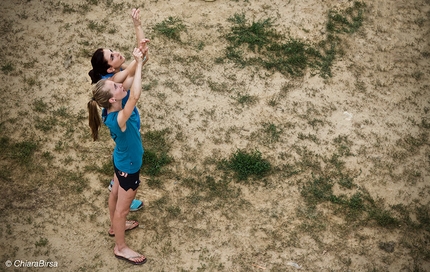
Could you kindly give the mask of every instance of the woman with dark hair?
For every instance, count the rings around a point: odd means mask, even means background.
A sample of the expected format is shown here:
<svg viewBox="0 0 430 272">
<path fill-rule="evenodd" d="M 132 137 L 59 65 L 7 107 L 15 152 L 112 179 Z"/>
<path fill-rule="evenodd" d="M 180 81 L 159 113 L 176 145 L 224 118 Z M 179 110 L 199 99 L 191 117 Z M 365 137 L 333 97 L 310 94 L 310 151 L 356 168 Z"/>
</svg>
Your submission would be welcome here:
<svg viewBox="0 0 430 272">
<path fill-rule="evenodd" d="M 92 70 L 88 73 L 91 79 L 92 84 L 97 83 L 100 79 L 109 78 L 118 83 L 123 82 L 125 78 L 129 75 L 135 72 L 131 69 L 126 70 L 128 66 L 125 63 L 125 59 L 119 52 L 113 51 L 109 49 L 103 48 L 98 48 L 93 54 L 92 59 L 91 57 Z M 141 44 L 149 42 L 149 39 L 145 39 L 143 31 L 141 26 L 140 13 L 140 9 L 133 9 L 131 15 L 136 35 L 137 43 L 137 47 L 141 49 L 144 44 Z M 144 58 L 144 65 L 148 59 Z M 135 67 L 131 65 L 133 63 L 129 63 L 131 67 Z"/>
<path fill-rule="evenodd" d="M 98 82 L 102 77 L 104 75 L 108 74 L 107 70 L 111 68 L 111 67 L 105 59 L 104 56 L 103 48 L 98 48 L 94 53 L 92 57 L 91 62 L 93 69 L 89 71 L 89 75 L 92 81 L 91 83 L 93 84 Z"/>
<path fill-rule="evenodd" d="M 135 196 L 140 182 L 139 178 L 140 170 L 142 164 L 143 148 L 139 129 L 140 125 L 140 119 L 134 110 L 140 97 L 142 88 L 141 77 L 144 56 L 147 51 L 147 47 L 141 49 L 135 48 L 133 54 L 135 61 L 132 63 L 134 74 L 126 77 L 123 84 L 107 79 L 102 79 L 98 81 L 93 90 L 92 98 L 87 105 L 89 113 L 89 125 L 91 129 L 93 139 L 98 140 L 98 132 L 102 121 L 109 128 L 112 139 L 116 142 L 113 154 L 114 174 L 114 183 L 109 198 L 109 208 L 111 224 L 111 228 L 115 237 L 115 241 L 114 254 L 117 258 L 125 260 L 136 265 L 146 263 L 146 257 L 136 252 L 127 246 L 125 242 L 126 218 L 131 203 Z M 105 109 L 106 113 L 102 120 L 98 110 L 99 106 Z M 123 107 L 123 102 L 126 96 L 130 96 Z M 126 90 L 130 88 L 129 92 Z"/>
<path fill-rule="evenodd" d="M 135 70 L 134 60 L 128 65 L 125 64 L 126 59 L 118 52 L 109 49 L 99 48 L 94 53 L 91 59 L 91 62 L 93 69 L 88 73 L 93 84 L 102 79 L 110 79 L 118 83 L 123 83 L 127 76 L 134 75 L 134 68 Z M 133 9 L 131 15 L 136 35 L 137 43 L 137 47 L 142 50 L 150 40 L 144 38 L 144 34 L 141 26 L 140 13 L 140 9 Z M 143 207 L 143 201 L 134 198 L 130 206 L 130 211 L 137 211 Z M 138 226 L 137 221 L 127 221 L 127 231 Z M 112 179 L 108 188 L 110 191 L 115 179 Z M 146 54 L 144 57 L 143 64 L 147 63 L 148 57 Z M 123 100 L 123 107 L 128 99 L 128 94 Z M 139 113 L 136 107 L 134 110 L 139 118 Z M 103 110 L 101 115 L 105 115 L 105 110 Z M 108 234 L 112 236 L 112 233 Z"/>
</svg>

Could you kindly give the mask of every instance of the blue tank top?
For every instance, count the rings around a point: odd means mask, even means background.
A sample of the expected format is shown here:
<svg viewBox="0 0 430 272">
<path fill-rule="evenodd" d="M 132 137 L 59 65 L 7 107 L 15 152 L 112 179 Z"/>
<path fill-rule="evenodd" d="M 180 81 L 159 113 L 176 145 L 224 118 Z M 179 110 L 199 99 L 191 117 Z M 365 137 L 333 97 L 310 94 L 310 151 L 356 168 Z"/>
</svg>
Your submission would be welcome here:
<svg viewBox="0 0 430 272">
<path fill-rule="evenodd" d="M 114 165 L 121 171 L 132 174 L 138 172 L 142 165 L 142 159 L 144 151 L 142 144 L 139 128 L 140 124 L 140 117 L 133 111 L 126 123 L 126 130 L 123 132 L 119 126 L 117 120 L 119 112 L 112 112 L 106 115 L 104 122 L 109 129 L 112 138 L 116 143 L 113 154 Z"/>
</svg>

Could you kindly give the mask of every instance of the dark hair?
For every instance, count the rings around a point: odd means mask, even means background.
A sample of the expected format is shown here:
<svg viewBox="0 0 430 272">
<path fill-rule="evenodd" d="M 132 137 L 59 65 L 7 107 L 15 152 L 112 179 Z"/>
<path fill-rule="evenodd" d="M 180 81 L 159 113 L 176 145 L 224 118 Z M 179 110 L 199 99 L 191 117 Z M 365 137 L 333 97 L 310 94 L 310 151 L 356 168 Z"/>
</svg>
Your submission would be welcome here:
<svg viewBox="0 0 430 272">
<path fill-rule="evenodd" d="M 93 69 L 89 71 L 89 75 L 92 81 L 92 84 L 97 83 L 102 77 L 102 76 L 107 74 L 107 69 L 111 68 L 110 67 L 108 63 L 105 59 L 104 57 L 103 48 L 98 48 L 94 53 L 91 59 L 91 61 Z"/>
</svg>

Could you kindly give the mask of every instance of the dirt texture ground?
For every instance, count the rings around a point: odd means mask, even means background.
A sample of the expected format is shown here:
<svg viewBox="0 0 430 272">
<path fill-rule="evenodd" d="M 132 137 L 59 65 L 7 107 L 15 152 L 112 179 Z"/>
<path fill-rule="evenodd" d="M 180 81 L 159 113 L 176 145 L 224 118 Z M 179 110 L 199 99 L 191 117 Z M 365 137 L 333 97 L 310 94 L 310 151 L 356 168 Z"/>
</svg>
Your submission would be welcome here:
<svg viewBox="0 0 430 272">
<path fill-rule="evenodd" d="M 9 0 L 1 2 L 0 95 L 3 105 L 0 115 L 3 155 L 14 142 L 38 143 L 30 165 L 23 166 L 12 154 L 2 156 L 0 182 L 2 189 L 0 204 L 0 224 L 1 271 L 368 271 L 430 271 L 430 236 L 429 232 L 430 176 L 430 2 L 426 0 L 366 1 L 363 24 L 356 33 L 342 35 L 342 54 L 333 61 L 332 76 L 324 78 L 306 69 L 303 76 L 292 76 L 255 66 L 240 67 L 225 57 L 227 42 L 224 36 L 230 31 L 232 15 L 244 13 L 251 22 L 273 17 L 275 29 L 291 37 L 310 43 L 317 43 L 325 38 L 328 11 L 350 8 L 354 2 L 343 0 L 246 0 L 104 1 Z M 148 186 L 151 177 L 145 175 L 137 197 L 145 202 L 145 208 L 128 216 L 140 222 L 140 227 L 128 233 L 126 238 L 131 247 L 148 257 L 148 262 L 137 268 L 113 256 L 114 240 L 107 235 L 109 220 L 107 205 L 109 176 L 93 170 L 109 164 L 113 145 L 108 132 L 104 128 L 100 142 L 92 142 L 88 125 L 86 104 L 90 98 L 90 55 L 99 47 L 121 51 L 129 61 L 136 40 L 129 12 L 137 6 L 142 10 L 142 27 L 150 40 L 150 59 L 143 72 L 143 91 L 139 106 L 142 122 L 142 133 L 155 132 L 164 137 L 171 161 L 155 179 L 163 186 Z M 336 184 L 333 193 L 351 196 L 359 189 L 398 220 L 396 226 L 384 227 L 364 215 L 360 221 L 349 220 L 348 215 L 332 203 L 322 202 L 310 209 L 304 198 L 303 191 L 308 181 L 337 169 L 329 167 L 339 152 L 338 141 L 343 139 L 349 153 L 341 158 L 343 171 L 353 177 L 354 187 L 347 189 Z M 214 162 L 229 158 L 236 150 L 257 150 L 272 164 L 272 172 L 260 179 L 251 178 L 249 183 L 237 182 L 232 175 L 227 178 Z M 185 27 L 177 41 L 162 36 L 153 28 L 170 17 L 179 18 Z M 223 197 L 210 196 L 211 191 L 199 192 L 192 181 L 230 181 Z M 40 260 L 58 268 L 37 268 L 27 263 Z M 267 134 L 267 124 L 275 131 L 277 135 Z M 251 98 L 252 103 L 245 103 L 239 98 Z"/>
</svg>

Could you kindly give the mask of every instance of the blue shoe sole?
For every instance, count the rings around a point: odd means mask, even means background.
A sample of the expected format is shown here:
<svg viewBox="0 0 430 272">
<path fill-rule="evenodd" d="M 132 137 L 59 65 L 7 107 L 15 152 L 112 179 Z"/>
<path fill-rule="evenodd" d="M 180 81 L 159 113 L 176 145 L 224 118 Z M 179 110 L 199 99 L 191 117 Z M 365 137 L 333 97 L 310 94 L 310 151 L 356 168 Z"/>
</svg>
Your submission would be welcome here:
<svg viewBox="0 0 430 272">
<path fill-rule="evenodd" d="M 130 211 L 136 211 L 142 208 L 143 206 L 143 202 L 139 200 L 135 199 L 134 198 L 130 206 Z"/>
<path fill-rule="evenodd" d="M 130 207 L 130 211 L 137 211 L 143 207 L 143 202 L 137 199 L 134 199 L 131 204 Z M 115 181 L 111 180 L 109 185 L 108 188 L 110 192 L 111 190 L 114 182 Z"/>
</svg>

